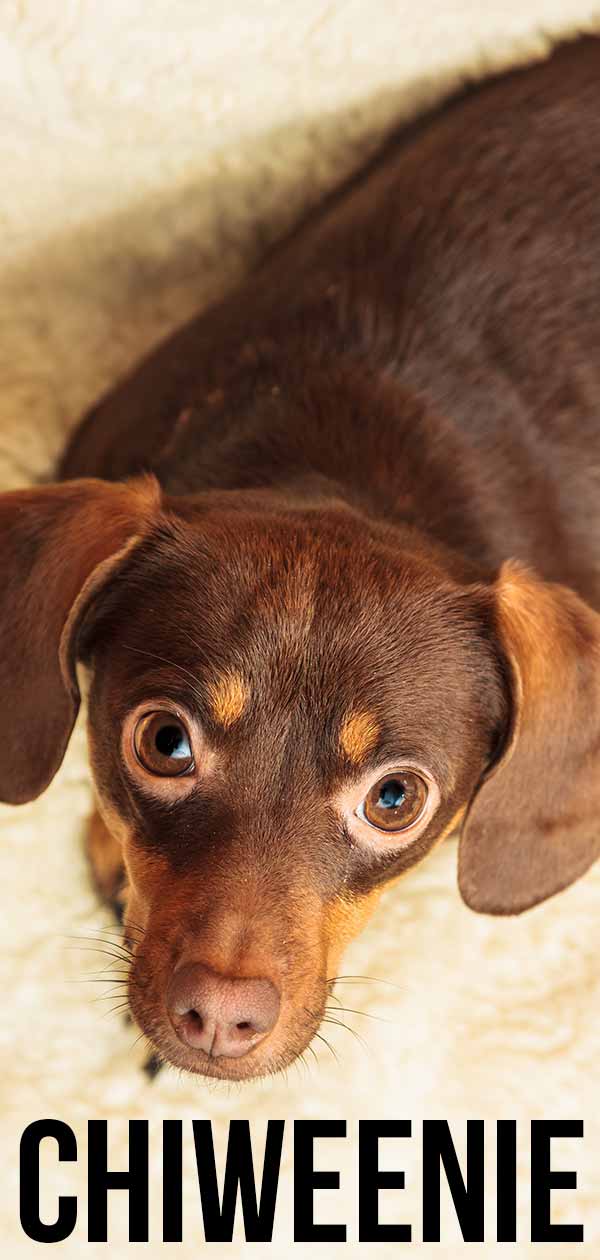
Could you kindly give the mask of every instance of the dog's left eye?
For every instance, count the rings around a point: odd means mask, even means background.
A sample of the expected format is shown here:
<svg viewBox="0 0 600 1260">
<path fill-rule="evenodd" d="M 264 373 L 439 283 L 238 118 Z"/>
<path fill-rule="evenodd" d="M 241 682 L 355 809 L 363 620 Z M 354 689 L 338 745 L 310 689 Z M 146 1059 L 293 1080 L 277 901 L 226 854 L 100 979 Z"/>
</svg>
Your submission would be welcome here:
<svg viewBox="0 0 600 1260">
<path fill-rule="evenodd" d="M 166 711 L 158 711 L 144 715 L 137 724 L 134 735 L 134 746 L 137 757 L 142 766 L 152 774 L 164 777 L 177 777 L 191 772 L 194 767 L 194 761 L 189 734 L 181 718 Z"/>
<path fill-rule="evenodd" d="M 387 832 L 398 832 L 413 826 L 423 815 L 428 800 L 428 786 L 424 778 L 417 772 L 409 769 L 403 769 L 382 777 L 372 786 L 356 812 L 358 816 L 375 828 Z"/>
</svg>

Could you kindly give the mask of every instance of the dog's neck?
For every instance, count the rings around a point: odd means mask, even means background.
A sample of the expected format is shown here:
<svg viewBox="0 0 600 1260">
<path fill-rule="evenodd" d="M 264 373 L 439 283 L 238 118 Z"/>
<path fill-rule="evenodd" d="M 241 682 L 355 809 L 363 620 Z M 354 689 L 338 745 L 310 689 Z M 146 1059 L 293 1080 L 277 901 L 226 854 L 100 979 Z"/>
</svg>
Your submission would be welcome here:
<svg viewBox="0 0 600 1260">
<path fill-rule="evenodd" d="M 428 553 L 452 576 L 484 577 L 493 572 L 498 560 L 491 540 L 485 537 L 479 517 L 471 519 L 472 489 L 464 470 L 468 465 L 464 434 L 443 415 L 436 414 L 418 394 L 407 389 L 391 370 L 377 371 L 351 354 L 341 354 L 333 364 L 311 362 L 310 371 L 300 371 L 296 354 L 279 354 L 279 371 L 264 372 L 255 390 L 250 391 L 243 377 L 226 393 L 212 393 L 203 406 L 182 411 L 155 470 L 168 495 L 212 495 L 269 512 L 286 507 L 335 511 L 350 510 L 363 516 L 366 528 L 397 530 L 399 546 Z"/>
</svg>

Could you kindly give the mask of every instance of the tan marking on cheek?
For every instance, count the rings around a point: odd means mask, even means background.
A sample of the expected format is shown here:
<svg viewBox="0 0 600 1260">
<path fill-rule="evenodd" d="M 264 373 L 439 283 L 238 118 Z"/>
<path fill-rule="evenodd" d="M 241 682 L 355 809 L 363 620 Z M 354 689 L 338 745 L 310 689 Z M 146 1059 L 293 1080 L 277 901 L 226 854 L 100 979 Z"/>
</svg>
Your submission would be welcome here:
<svg viewBox="0 0 600 1260">
<path fill-rule="evenodd" d="M 249 699 L 248 687 L 239 673 L 231 671 L 224 674 L 209 687 L 209 697 L 213 715 L 216 721 L 221 725 L 226 728 L 235 723 L 242 715 Z"/>
<path fill-rule="evenodd" d="M 324 931 L 327 948 L 327 974 L 329 979 L 334 974 L 342 954 L 350 942 L 361 932 L 373 913 L 383 890 L 378 888 L 362 896 L 339 897 L 326 909 L 324 921 Z"/>
<path fill-rule="evenodd" d="M 375 888 L 365 895 L 339 897 L 325 910 L 324 931 L 327 948 L 327 976 L 331 978 L 343 953 L 351 941 L 359 935 L 372 915 L 383 891 L 392 887 L 408 874 L 414 868 L 411 866 L 381 887 Z M 456 813 L 437 838 L 432 848 L 435 848 L 458 828 L 466 812 L 466 806 L 462 806 Z"/>
<path fill-rule="evenodd" d="M 365 711 L 350 714 L 345 720 L 340 731 L 340 744 L 343 751 L 350 761 L 354 763 L 359 763 L 375 745 L 379 732 L 379 724 L 373 714 Z"/>
<path fill-rule="evenodd" d="M 155 902 L 161 892 L 172 891 L 173 879 L 166 859 L 160 855 L 149 852 L 140 845 L 135 836 L 131 833 L 125 842 L 123 853 L 125 866 L 131 887 L 144 902 L 148 904 Z"/>
</svg>

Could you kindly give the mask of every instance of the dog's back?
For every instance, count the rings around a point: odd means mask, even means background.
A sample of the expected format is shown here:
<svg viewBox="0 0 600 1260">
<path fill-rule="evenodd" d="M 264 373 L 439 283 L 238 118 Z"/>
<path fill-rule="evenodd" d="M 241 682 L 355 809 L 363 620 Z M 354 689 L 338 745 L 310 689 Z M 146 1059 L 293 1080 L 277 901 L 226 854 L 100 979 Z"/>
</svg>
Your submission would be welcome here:
<svg viewBox="0 0 600 1260">
<path fill-rule="evenodd" d="M 319 477 L 344 484 L 372 514 L 406 518 L 457 550 L 483 574 L 491 571 L 507 556 L 519 556 L 548 578 L 563 580 L 600 606 L 600 367 L 600 40 L 589 38 L 561 47 L 548 62 L 501 77 L 451 103 L 392 142 L 378 161 L 300 229 L 232 297 L 176 334 L 98 407 L 76 435 L 63 465 L 63 475 L 98 474 L 115 478 L 151 466 L 171 490 L 300 483 Z"/>
</svg>

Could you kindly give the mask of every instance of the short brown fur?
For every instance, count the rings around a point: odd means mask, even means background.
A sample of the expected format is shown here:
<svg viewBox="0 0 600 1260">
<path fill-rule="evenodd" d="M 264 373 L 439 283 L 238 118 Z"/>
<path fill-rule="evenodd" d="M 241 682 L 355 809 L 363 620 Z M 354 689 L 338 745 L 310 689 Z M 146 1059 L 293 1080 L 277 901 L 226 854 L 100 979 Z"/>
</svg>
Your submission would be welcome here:
<svg viewBox="0 0 600 1260">
<path fill-rule="evenodd" d="M 90 668 L 90 757 L 100 807 L 88 844 L 102 893 L 122 896 L 133 959 L 129 979 L 131 1010 L 159 1053 L 182 1068 L 236 1080 L 272 1072 L 295 1059 L 319 1028 L 343 950 L 372 912 L 379 895 L 460 824 L 459 885 L 466 902 L 479 912 L 516 913 L 560 891 L 589 868 L 600 850 L 600 357 L 600 42 L 589 37 L 560 48 L 546 63 L 513 72 L 468 92 L 390 140 L 381 155 L 280 245 L 235 293 L 176 333 L 98 404 L 77 429 L 62 463 L 63 484 L 0 496 L 0 680 L 3 738 L 0 797 L 17 804 L 42 792 L 60 764 L 79 702 L 76 663 Z M 231 977 L 265 979 L 282 1000 L 276 1026 L 244 1057 L 228 1060 L 184 1048 L 166 1007 L 170 979 L 188 963 Z M 394 766 L 424 768 L 440 802 L 405 841 L 369 830 L 355 788 Z M 196 758 L 189 774 L 165 786 L 144 771 L 127 732 L 149 702 L 187 716 Z"/>
</svg>

